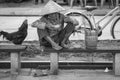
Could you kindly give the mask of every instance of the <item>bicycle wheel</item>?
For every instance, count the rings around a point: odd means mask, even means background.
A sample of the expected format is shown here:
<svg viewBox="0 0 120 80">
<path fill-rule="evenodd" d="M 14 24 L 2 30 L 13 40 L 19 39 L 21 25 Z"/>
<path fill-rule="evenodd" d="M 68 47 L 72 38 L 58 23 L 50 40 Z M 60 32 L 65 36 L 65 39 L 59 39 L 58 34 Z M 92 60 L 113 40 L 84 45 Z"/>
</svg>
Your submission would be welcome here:
<svg viewBox="0 0 120 80">
<path fill-rule="evenodd" d="M 111 34 L 114 40 L 115 39 L 120 39 L 120 17 L 118 17 L 113 24 L 111 28 Z"/>
<path fill-rule="evenodd" d="M 69 12 L 64 15 L 71 17 L 72 17 L 78 20 L 76 21 L 79 21 L 79 25 L 77 27 L 76 25 L 76 30 L 81 33 L 84 33 L 85 28 L 93 30 L 94 29 L 91 23 L 91 22 L 87 16 L 79 12 Z"/>
</svg>

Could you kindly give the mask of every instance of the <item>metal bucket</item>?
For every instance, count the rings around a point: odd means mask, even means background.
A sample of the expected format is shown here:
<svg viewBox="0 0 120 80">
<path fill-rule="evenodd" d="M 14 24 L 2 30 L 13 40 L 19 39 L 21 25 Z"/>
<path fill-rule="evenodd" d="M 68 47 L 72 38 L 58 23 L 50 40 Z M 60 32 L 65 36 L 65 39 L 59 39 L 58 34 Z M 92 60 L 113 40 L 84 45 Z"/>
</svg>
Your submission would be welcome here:
<svg viewBox="0 0 120 80">
<path fill-rule="evenodd" d="M 97 48 L 98 36 L 97 30 L 95 30 L 85 29 L 85 45 L 86 49 L 96 49 Z"/>
</svg>

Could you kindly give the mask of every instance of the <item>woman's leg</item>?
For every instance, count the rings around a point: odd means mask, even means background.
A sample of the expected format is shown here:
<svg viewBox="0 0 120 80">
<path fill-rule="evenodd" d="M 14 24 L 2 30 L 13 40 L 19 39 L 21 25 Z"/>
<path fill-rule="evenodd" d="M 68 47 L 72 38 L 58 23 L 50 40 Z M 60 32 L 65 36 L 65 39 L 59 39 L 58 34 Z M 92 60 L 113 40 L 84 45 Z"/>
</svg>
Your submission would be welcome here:
<svg viewBox="0 0 120 80">
<path fill-rule="evenodd" d="M 70 36 L 74 31 L 75 30 L 75 26 L 73 25 L 74 24 L 69 22 L 66 26 L 60 33 L 59 35 L 60 45 L 66 48 L 68 48 L 68 47 L 66 43 L 68 40 Z"/>
<path fill-rule="evenodd" d="M 45 36 L 45 38 L 52 46 L 52 48 L 56 49 L 54 50 L 59 50 L 63 48 L 57 44 L 51 37 L 47 36 Z"/>
<path fill-rule="evenodd" d="M 48 34 L 46 30 L 37 29 L 39 39 L 40 43 L 40 46 L 49 47 L 50 47 L 50 46 L 56 50 L 59 50 L 63 48 L 60 46 L 55 42 L 54 41 Z"/>
</svg>

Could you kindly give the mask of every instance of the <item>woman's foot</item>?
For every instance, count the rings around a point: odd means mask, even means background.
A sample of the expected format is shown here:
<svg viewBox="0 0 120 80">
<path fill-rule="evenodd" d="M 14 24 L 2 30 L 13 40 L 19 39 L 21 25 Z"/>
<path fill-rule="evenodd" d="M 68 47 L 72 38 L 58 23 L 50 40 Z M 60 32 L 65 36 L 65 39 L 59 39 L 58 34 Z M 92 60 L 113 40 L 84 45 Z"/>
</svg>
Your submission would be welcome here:
<svg viewBox="0 0 120 80">
<path fill-rule="evenodd" d="M 44 38 L 51 44 L 53 49 L 57 50 L 61 50 L 63 48 L 60 46 L 55 42 L 54 43 L 54 39 L 53 41 L 52 38 L 48 36 Z"/>
<path fill-rule="evenodd" d="M 52 48 L 56 50 L 61 50 L 63 48 L 61 46 L 57 45 L 52 45 Z"/>
</svg>

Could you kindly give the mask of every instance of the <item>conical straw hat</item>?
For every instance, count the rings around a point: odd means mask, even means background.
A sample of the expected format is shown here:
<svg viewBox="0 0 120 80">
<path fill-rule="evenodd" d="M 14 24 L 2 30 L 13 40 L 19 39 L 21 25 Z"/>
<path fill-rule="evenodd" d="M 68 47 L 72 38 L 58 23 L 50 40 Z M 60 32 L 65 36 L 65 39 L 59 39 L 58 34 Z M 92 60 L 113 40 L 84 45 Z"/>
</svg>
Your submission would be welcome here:
<svg viewBox="0 0 120 80">
<path fill-rule="evenodd" d="M 58 4 L 52 0 L 48 0 L 50 1 L 41 9 L 40 15 L 44 15 L 52 13 L 59 12 L 65 10 L 65 9 Z"/>
</svg>

